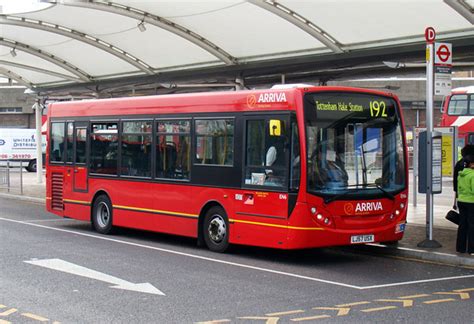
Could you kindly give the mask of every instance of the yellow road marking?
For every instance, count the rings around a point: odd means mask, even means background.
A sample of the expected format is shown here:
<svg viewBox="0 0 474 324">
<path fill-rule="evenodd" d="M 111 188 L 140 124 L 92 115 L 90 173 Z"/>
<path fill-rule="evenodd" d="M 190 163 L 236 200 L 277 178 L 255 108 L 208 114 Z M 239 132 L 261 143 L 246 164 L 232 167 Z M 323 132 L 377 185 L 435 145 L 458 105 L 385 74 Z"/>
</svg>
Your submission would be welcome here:
<svg viewBox="0 0 474 324">
<path fill-rule="evenodd" d="M 337 310 L 338 312 L 336 316 L 343 316 L 348 315 L 349 312 L 351 308 L 337 307 L 313 307 L 313 309 L 318 310 Z"/>
<path fill-rule="evenodd" d="M 320 319 L 329 318 L 332 316 L 326 315 L 316 315 L 318 316 L 313 316 L 309 317 L 299 318 L 291 319 L 291 321 L 299 322 L 300 321 L 304 321 Z"/>
<path fill-rule="evenodd" d="M 306 311 L 302 310 L 295 310 L 293 311 L 279 312 L 275 313 L 265 314 L 267 316 L 279 316 L 290 315 L 299 313 L 303 313 Z"/>
<path fill-rule="evenodd" d="M 0 316 L 8 316 L 16 312 L 18 310 L 14 308 L 12 308 L 8 310 L 1 313 L 0 312 Z"/>
<path fill-rule="evenodd" d="M 386 302 L 399 302 L 403 303 L 403 307 L 412 307 L 413 305 L 413 300 L 406 299 L 406 300 L 388 299 L 378 299 L 375 301 Z"/>
<path fill-rule="evenodd" d="M 425 304 L 433 304 L 437 303 L 448 302 L 455 301 L 455 299 L 450 298 L 448 299 L 443 299 L 433 300 L 422 302 Z"/>
<path fill-rule="evenodd" d="M 11 324 L 11 322 L 4 320 L 0 319 L 0 324 Z"/>
<path fill-rule="evenodd" d="M 373 312 L 385 310 L 394 309 L 399 308 L 396 306 L 385 306 L 387 307 L 382 307 L 366 309 L 360 310 L 363 312 Z"/>
<path fill-rule="evenodd" d="M 29 313 L 22 313 L 21 315 L 38 321 L 45 322 L 49 321 L 49 319 L 47 318 L 41 317 L 41 316 Z"/>
<path fill-rule="evenodd" d="M 400 299 L 412 299 L 417 298 L 428 297 L 431 295 L 427 294 L 420 294 L 416 295 L 412 295 L 408 296 L 397 297 Z"/>
<path fill-rule="evenodd" d="M 336 305 L 336 307 L 347 307 L 360 305 L 369 304 L 371 303 L 368 301 L 362 301 L 360 302 L 356 302 L 352 303 L 342 304 Z"/>
<path fill-rule="evenodd" d="M 436 292 L 433 294 L 444 295 L 459 295 L 461 300 L 469 299 L 470 297 L 469 293 L 465 292 Z"/>
<path fill-rule="evenodd" d="M 221 320 L 217 320 L 201 322 L 197 322 L 194 324 L 213 324 L 226 323 L 231 321 L 228 319 L 223 319 Z"/>
<path fill-rule="evenodd" d="M 265 324 L 277 324 L 279 319 L 279 317 L 238 317 L 238 319 L 242 319 L 259 320 L 266 320 Z"/>
<path fill-rule="evenodd" d="M 7 307 L 7 306 L 0 304 L 0 308 L 4 308 Z"/>
<path fill-rule="evenodd" d="M 467 289 L 462 289 L 452 290 L 455 292 L 461 292 L 474 291 L 474 288 L 465 288 Z"/>
</svg>

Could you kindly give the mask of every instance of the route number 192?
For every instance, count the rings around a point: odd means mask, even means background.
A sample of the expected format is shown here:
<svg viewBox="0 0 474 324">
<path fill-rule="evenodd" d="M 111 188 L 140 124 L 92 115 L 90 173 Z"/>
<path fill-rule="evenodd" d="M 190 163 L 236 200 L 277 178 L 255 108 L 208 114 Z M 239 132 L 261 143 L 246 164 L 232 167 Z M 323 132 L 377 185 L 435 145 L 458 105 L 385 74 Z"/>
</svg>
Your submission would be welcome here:
<svg viewBox="0 0 474 324">
<path fill-rule="evenodd" d="M 387 117 L 386 109 L 386 105 L 385 102 L 381 101 L 371 101 L 370 104 L 370 113 L 371 117 Z"/>
</svg>

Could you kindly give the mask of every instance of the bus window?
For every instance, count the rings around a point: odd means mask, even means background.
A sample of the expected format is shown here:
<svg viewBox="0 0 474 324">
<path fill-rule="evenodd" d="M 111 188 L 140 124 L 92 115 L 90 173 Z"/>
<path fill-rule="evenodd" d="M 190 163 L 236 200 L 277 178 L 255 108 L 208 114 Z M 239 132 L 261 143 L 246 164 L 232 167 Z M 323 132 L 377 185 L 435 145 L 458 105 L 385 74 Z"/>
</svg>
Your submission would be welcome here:
<svg viewBox="0 0 474 324">
<path fill-rule="evenodd" d="M 74 127 L 74 123 L 69 121 L 66 125 L 66 162 L 68 163 L 72 163 L 73 161 L 73 141 Z"/>
<path fill-rule="evenodd" d="M 268 120 L 263 119 L 259 120 L 247 120 L 246 147 L 247 154 L 246 159 L 245 184 L 249 185 L 272 186 L 276 186 L 280 187 L 286 184 L 286 170 L 287 166 L 286 159 L 286 147 L 288 139 L 284 131 L 284 121 L 278 121 L 280 134 L 278 137 L 274 127 L 276 123 L 274 120 Z"/>
<path fill-rule="evenodd" d="M 300 181 L 300 149 L 299 140 L 298 127 L 296 121 L 293 121 L 291 127 L 291 153 L 290 184 L 290 188 L 294 190 L 299 189 Z"/>
<path fill-rule="evenodd" d="M 82 164 L 86 163 L 86 145 L 87 137 L 86 139 L 87 129 L 85 128 L 80 127 L 82 128 L 76 128 L 76 161 L 75 159 L 76 164 Z"/>
<path fill-rule="evenodd" d="M 182 120 L 178 120 L 174 121 L 157 121 L 157 128 L 156 155 L 156 178 L 183 179 L 190 179 L 190 150 L 191 146 L 190 133 L 191 124 L 190 121 Z"/>
<path fill-rule="evenodd" d="M 450 100 L 448 108 L 448 115 L 466 115 L 468 111 L 468 99 L 467 101 L 468 96 L 466 95 L 453 95 Z"/>
<path fill-rule="evenodd" d="M 202 164 L 228 166 L 232 166 L 233 162 L 234 148 L 233 150 L 234 127 L 234 121 L 231 119 L 210 119 L 208 120 L 200 119 L 195 121 L 196 141 L 196 149 L 195 164 Z"/>
<path fill-rule="evenodd" d="M 93 123 L 92 128 L 91 141 L 90 172 L 94 173 L 112 175 L 116 175 L 117 173 L 118 138 L 118 123 Z"/>
<path fill-rule="evenodd" d="M 121 149 L 121 175 L 143 177 L 151 177 L 151 166 L 152 128 L 152 121 L 124 121 L 123 123 Z"/>
<path fill-rule="evenodd" d="M 51 124 L 50 155 L 50 162 L 62 162 L 64 153 L 65 145 L 65 122 L 54 122 Z"/>
</svg>

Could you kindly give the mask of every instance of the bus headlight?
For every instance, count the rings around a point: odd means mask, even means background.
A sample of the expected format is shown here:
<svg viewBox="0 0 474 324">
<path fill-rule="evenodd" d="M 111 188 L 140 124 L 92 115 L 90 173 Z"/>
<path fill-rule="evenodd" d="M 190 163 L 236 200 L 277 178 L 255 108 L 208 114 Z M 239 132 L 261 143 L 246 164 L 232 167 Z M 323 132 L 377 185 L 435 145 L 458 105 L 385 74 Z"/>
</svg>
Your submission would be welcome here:
<svg viewBox="0 0 474 324">
<path fill-rule="evenodd" d="M 312 207 L 310 210 L 313 215 L 316 214 L 317 210 L 316 207 Z"/>
</svg>

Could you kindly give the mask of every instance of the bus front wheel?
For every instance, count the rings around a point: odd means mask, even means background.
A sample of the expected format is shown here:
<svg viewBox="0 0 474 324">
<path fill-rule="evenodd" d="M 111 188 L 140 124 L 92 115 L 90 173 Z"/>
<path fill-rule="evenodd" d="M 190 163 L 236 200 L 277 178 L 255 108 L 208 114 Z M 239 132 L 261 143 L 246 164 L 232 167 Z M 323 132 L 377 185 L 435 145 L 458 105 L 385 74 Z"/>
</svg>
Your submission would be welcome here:
<svg viewBox="0 0 474 324">
<path fill-rule="evenodd" d="M 203 234 L 204 240 L 207 246 L 211 251 L 218 252 L 224 252 L 228 248 L 229 244 L 229 224 L 228 219 L 226 213 L 223 208 L 216 206 L 209 209 L 205 216 L 203 224 Z"/>
<path fill-rule="evenodd" d="M 29 161 L 27 168 L 26 166 L 25 169 L 29 172 L 36 172 L 37 170 L 37 163 L 36 159 L 34 160 Z"/>
<path fill-rule="evenodd" d="M 94 228 L 98 233 L 105 234 L 109 234 L 113 231 L 112 220 L 113 215 L 112 210 L 112 205 L 110 199 L 107 195 L 100 195 L 94 202 L 93 206 L 92 219 L 92 223 Z"/>
</svg>

